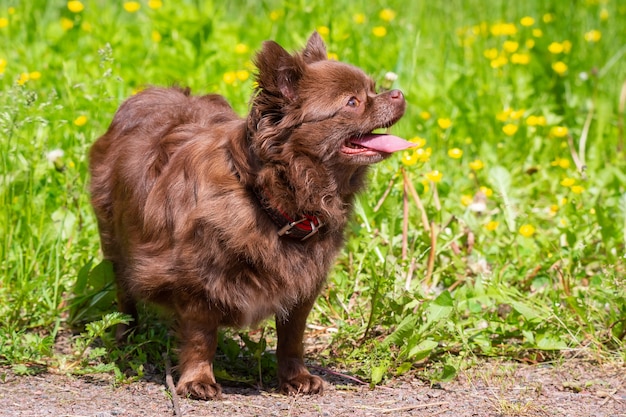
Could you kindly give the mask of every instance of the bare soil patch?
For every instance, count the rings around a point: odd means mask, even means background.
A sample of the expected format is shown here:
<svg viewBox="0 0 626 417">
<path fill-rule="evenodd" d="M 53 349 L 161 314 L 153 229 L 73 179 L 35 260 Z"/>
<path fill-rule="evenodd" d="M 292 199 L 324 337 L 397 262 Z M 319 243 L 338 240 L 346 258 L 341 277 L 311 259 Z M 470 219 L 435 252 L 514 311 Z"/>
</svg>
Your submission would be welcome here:
<svg viewBox="0 0 626 417">
<path fill-rule="evenodd" d="M 623 364 L 599 364 L 591 361 L 570 360 L 560 364 L 524 365 L 492 361 L 476 366 L 460 375 L 452 382 L 433 385 L 413 377 L 398 378 L 372 390 L 332 375 L 319 374 L 329 381 L 324 395 L 286 397 L 267 390 L 224 385 L 224 395 L 221 401 L 208 402 L 180 399 L 181 413 L 185 416 L 437 416 L 461 417 L 478 416 L 626 417 L 626 369 Z M 82 377 L 50 374 L 31 376 L 17 376 L 7 369 L 0 369 L 5 381 L 0 384 L 0 416 L 136 416 L 140 417 L 174 415 L 174 408 L 163 377 L 115 387 L 110 376 L 104 375 Z"/>
</svg>

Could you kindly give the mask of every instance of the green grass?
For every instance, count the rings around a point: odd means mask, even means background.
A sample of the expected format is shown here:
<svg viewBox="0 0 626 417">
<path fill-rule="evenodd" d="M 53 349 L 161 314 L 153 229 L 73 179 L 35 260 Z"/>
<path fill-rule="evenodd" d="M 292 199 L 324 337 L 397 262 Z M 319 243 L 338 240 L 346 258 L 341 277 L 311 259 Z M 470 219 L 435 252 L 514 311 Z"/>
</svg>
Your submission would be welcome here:
<svg viewBox="0 0 626 417">
<path fill-rule="evenodd" d="M 498 356 L 519 360 L 544 360 L 581 354 L 626 360 L 626 155 L 624 149 L 624 110 L 626 99 L 626 6 L 613 0 L 504 2 L 471 0 L 447 2 L 398 1 L 374 2 L 367 6 L 345 0 L 262 2 L 167 1 L 153 10 L 146 1 L 132 14 L 118 2 L 83 1 L 84 10 L 74 13 L 65 1 L 0 1 L 0 363 L 25 373 L 51 369 L 64 372 L 115 371 L 121 379 L 141 376 L 146 363 L 159 361 L 161 352 L 170 349 L 165 327 L 144 327 L 130 348 L 115 348 L 104 329 L 121 318 L 105 314 L 114 311 L 110 271 L 100 261 L 97 230 L 89 203 L 86 155 L 92 142 L 105 131 L 119 103 L 145 85 L 184 85 L 198 93 L 217 92 L 226 96 L 240 114 L 245 114 L 252 87 L 251 57 L 263 40 L 274 39 L 289 49 L 301 48 L 313 29 L 322 31 L 330 53 L 369 72 L 381 86 L 403 89 L 410 105 L 393 133 L 426 141 L 420 151 L 396 155 L 372 170 L 369 190 L 359 198 L 345 248 L 310 320 L 315 324 L 338 329 L 332 344 L 317 357 L 324 363 L 343 366 L 375 384 L 394 374 L 426 369 L 429 378 L 447 380 L 478 356 Z M 269 369 L 273 362 L 262 352 L 272 340 L 270 324 L 265 333 L 240 336 L 240 343 L 221 342 L 225 358 L 243 354 Z M 87 331 L 72 337 L 73 354 L 54 351 L 55 339 L 88 323 Z M 53 150 L 63 150 L 63 157 L 49 161 Z M 384 77 L 389 71 L 398 75 L 394 82 Z"/>
</svg>

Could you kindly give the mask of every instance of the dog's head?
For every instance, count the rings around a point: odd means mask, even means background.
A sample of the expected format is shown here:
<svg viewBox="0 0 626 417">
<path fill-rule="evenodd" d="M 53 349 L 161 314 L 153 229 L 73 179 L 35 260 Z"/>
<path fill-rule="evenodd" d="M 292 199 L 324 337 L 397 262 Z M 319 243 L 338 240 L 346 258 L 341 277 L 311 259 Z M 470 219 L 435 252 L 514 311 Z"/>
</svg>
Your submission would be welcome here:
<svg viewBox="0 0 626 417">
<path fill-rule="evenodd" d="M 319 34 L 313 33 L 304 49 L 300 53 L 290 54 L 274 41 L 266 41 L 256 58 L 258 90 L 252 100 L 248 129 L 252 147 L 259 158 L 265 162 L 292 160 L 296 156 L 305 156 L 317 162 L 358 166 L 379 162 L 392 152 L 409 147 L 409 143 L 391 135 L 371 135 L 374 130 L 391 126 L 403 116 L 406 103 L 403 95 L 398 89 L 377 94 L 373 80 L 357 67 L 327 59 L 326 48 Z"/>
</svg>

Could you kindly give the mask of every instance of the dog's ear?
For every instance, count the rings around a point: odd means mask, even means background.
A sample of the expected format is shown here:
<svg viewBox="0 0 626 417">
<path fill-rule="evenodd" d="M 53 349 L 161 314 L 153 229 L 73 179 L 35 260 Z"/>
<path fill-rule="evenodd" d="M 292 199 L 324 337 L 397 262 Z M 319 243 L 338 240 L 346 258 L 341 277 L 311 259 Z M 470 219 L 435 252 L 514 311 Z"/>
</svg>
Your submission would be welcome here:
<svg viewBox="0 0 626 417">
<path fill-rule="evenodd" d="M 304 50 L 303 50 L 302 54 L 306 63 L 311 63 L 327 59 L 327 53 L 325 45 L 321 37 L 316 30 L 310 37 Z"/>
<path fill-rule="evenodd" d="M 258 69 L 257 83 L 260 89 L 274 94 L 278 93 L 292 102 L 297 99 L 297 84 L 304 72 L 304 64 L 299 56 L 292 56 L 283 48 L 275 42 L 271 41 L 267 41 L 263 43 L 262 49 L 256 56 L 255 63 Z"/>
</svg>

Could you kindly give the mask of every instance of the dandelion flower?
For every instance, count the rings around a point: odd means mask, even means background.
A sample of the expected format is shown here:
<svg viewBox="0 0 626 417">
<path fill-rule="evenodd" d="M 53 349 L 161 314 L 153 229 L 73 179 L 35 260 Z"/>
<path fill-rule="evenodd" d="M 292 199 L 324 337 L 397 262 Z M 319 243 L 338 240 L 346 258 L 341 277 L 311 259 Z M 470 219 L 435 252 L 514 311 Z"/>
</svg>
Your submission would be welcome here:
<svg viewBox="0 0 626 417">
<path fill-rule="evenodd" d="M 521 119 L 526 111 L 525 109 L 517 109 L 519 110 L 515 110 L 511 111 L 510 116 L 510 117 L 512 120 L 516 120 Z"/>
<path fill-rule="evenodd" d="M 5 59 L 1 58 L 0 59 L 0 74 L 2 74 L 4 73 L 6 68 L 7 62 Z"/>
<path fill-rule="evenodd" d="M 379 14 L 379 17 L 384 21 L 389 22 L 395 19 L 396 15 L 396 12 L 391 9 L 386 8 L 382 10 L 381 10 Z"/>
<path fill-rule="evenodd" d="M 366 19 L 366 18 L 365 14 L 361 13 L 358 13 L 353 16 L 353 21 L 357 24 L 361 24 L 365 23 Z"/>
<path fill-rule="evenodd" d="M 535 21 L 534 17 L 526 16 L 520 20 L 520 24 L 523 26 L 528 27 L 534 25 Z"/>
<path fill-rule="evenodd" d="M 519 47 L 519 43 L 515 41 L 508 40 L 503 43 L 503 50 L 509 53 L 513 53 L 516 52 Z"/>
<path fill-rule="evenodd" d="M 162 1 L 160 0 L 149 0 L 148 3 L 148 7 L 154 10 L 158 9 L 162 7 Z"/>
<path fill-rule="evenodd" d="M 126 11 L 130 13 L 134 13 L 138 11 L 141 7 L 140 3 L 136 1 L 126 1 L 128 2 L 124 2 L 123 7 Z"/>
<path fill-rule="evenodd" d="M 481 160 L 477 159 L 469 163 L 469 167 L 474 171 L 476 171 L 480 170 L 484 168 L 484 164 Z"/>
<path fill-rule="evenodd" d="M 419 156 L 415 151 L 410 152 L 408 151 L 404 151 L 403 154 L 401 161 L 404 165 L 408 166 L 412 166 L 416 164 L 418 162 Z"/>
<path fill-rule="evenodd" d="M 151 33 L 151 38 L 154 43 L 158 43 L 161 42 L 162 38 L 162 36 L 158 31 L 154 30 Z"/>
<path fill-rule="evenodd" d="M 431 117 L 431 113 L 427 111 L 423 111 L 418 115 L 424 120 L 429 120 Z"/>
<path fill-rule="evenodd" d="M 479 190 L 487 197 L 491 197 L 493 195 L 493 191 L 491 188 L 484 186 L 480 186 Z"/>
<path fill-rule="evenodd" d="M 79 127 L 84 126 L 87 122 L 88 118 L 84 115 L 80 115 L 73 121 L 74 125 L 78 126 Z"/>
<path fill-rule="evenodd" d="M 542 29 L 536 28 L 532 30 L 532 34 L 534 37 L 539 38 L 543 36 L 543 31 L 541 30 Z"/>
<path fill-rule="evenodd" d="M 558 138 L 562 138 L 567 136 L 568 134 L 568 128 L 563 126 L 553 126 L 550 130 L 550 136 Z"/>
<path fill-rule="evenodd" d="M 608 20 L 609 16 L 609 13 L 607 9 L 603 8 L 600 12 L 600 18 L 603 22 L 604 21 Z"/>
<path fill-rule="evenodd" d="M 415 146 L 415 147 L 420 148 L 426 145 L 426 139 L 423 138 L 418 136 L 415 136 L 408 141 L 412 142 Z"/>
<path fill-rule="evenodd" d="M 564 63 L 562 61 L 558 61 L 552 64 L 552 68 L 557 74 L 562 75 L 568 70 L 568 66 Z"/>
<path fill-rule="evenodd" d="M 503 132 L 508 136 L 513 136 L 518 130 L 518 126 L 514 124 L 509 124 L 511 123 L 504 125 L 502 128 Z"/>
<path fill-rule="evenodd" d="M 530 55 L 526 53 L 514 53 L 511 57 L 511 61 L 513 64 L 526 65 L 530 62 Z"/>
<path fill-rule="evenodd" d="M 584 187 L 583 187 L 579 185 L 575 185 L 571 187 L 571 191 L 575 194 L 580 194 L 584 192 Z"/>
<path fill-rule="evenodd" d="M 327 58 L 328 60 L 337 61 L 339 60 L 338 54 L 333 52 L 327 52 Z"/>
<path fill-rule="evenodd" d="M 501 111 L 496 114 L 496 119 L 502 122 L 504 122 L 508 120 L 512 112 L 512 109 L 508 108 L 505 109 Z"/>
<path fill-rule="evenodd" d="M 461 196 L 461 204 L 466 207 L 473 203 L 473 196 L 471 195 L 465 194 Z"/>
<path fill-rule="evenodd" d="M 434 182 L 432 183 L 436 183 L 440 182 L 443 176 L 443 175 L 440 171 L 436 170 L 434 170 L 425 174 L 425 176 L 428 180 Z"/>
<path fill-rule="evenodd" d="M 29 81 L 30 77 L 29 73 L 21 73 L 17 80 L 17 84 L 20 85 L 24 85 L 25 83 Z"/>
<path fill-rule="evenodd" d="M 249 72 L 246 70 L 239 70 L 237 71 L 236 72 L 236 76 L 238 80 L 242 81 L 246 81 L 249 77 Z"/>
<path fill-rule="evenodd" d="M 283 12 L 279 10 L 274 10 L 269 13 L 269 17 L 271 21 L 275 21 L 279 20 L 282 16 Z"/>
<path fill-rule="evenodd" d="M 534 48 L 535 44 L 535 40 L 533 39 L 528 39 L 525 41 L 525 45 L 527 49 L 531 49 Z"/>
<path fill-rule="evenodd" d="M 67 6 L 70 11 L 74 13 L 79 13 L 84 10 L 84 6 L 82 2 L 77 0 L 67 1 Z"/>
<path fill-rule="evenodd" d="M 570 166 L 570 160 L 558 157 L 553 161 L 551 162 L 551 166 L 559 167 L 565 169 L 569 168 Z"/>
<path fill-rule="evenodd" d="M 549 44 L 548 49 L 549 52 L 556 55 L 562 53 L 564 50 L 563 44 L 559 42 L 553 42 Z"/>
<path fill-rule="evenodd" d="M 547 13 L 543 15 L 542 19 L 544 23 L 551 23 L 553 20 L 554 22 L 554 15 L 550 13 Z"/>
<path fill-rule="evenodd" d="M 67 18 L 63 17 L 61 19 L 61 26 L 63 30 L 68 31 L 74 27 L 74 25 L 73 21 Z"/>
<path fill-rule="evenodd" d="M 494 48 L 491 48 L 484 51 L 483 54 L 487 59 L 492 60 L 496 59 L 498 57 L 499 53 L 498 49 Z"/>
<path fill-rule="evenodd" d="M 37 80 L 41 78 L 41 72 L 37 71 L 33 71 L 28 74 L 29 78 L 29 79 L 33 80 Z"/>
<path fill-rule="evenodd" d="M 450 128 L 452 124 L 451 120 L 448 118 L 439 118 L 437 121 L 438 124 L 440 128 L 445 130 L 446 129 Z"/>
<path fill-rule="evenodd" d="M 2 17 L 0 19 L 0 28 L 4 28 L 8 26 L 9 25 L 9 21 L 8 18 Z"/>
<path fill-rule="evenodd" d="M 567 187 L 572 187 L 575 183 L 575 179 L 569 177 L 565 177 L 560 183 L 562 186 Z"/>
<path fill-rule="evenodd" d="M 323 37 L 325 37 L 329 35 L 330 31 L 330 29 L 326 26 L 318 26 L 317 28 L 317 32 Z"/>
<path fill-rule="evenodd" d="M 452 148 L 448 150 L 448 156 L 454 159 L 459 159 L 462 157 L 463 153 L 463 152 L 461 149 L 457 148 Z"/>
<path fill-rule="evenodd" d="M 249 51 L 249 47 L 245 44 L 241 43 L 236 44 L 236 45 L 234 50 L 236 54 L 242 55 L 247 53 Z"/>
<path fill-rule="evenodd" d="M 428 147 L 429 148 L 421 148 L 417 149 L 414 151 L 417 156 L 418 161 L 423 163 L 428 162 L 432 153 L 432 148 Z"/>
<path fill-rule="evenodd" d="M 486 230 L 490 231 L 494 231 L 498 228 L 499 224 L 499 222 L 497 221 L 490 221 L 484 226 Z"/>
<path fill-rule="evenodd" d="M 227 84 L 234 84 L 237 79 L 237 75 L 236 72 L 232 71 L 227 71 L 223 76 L 223 81 Z"/>
<path fill-rule="evenodd" d="M 372 29 L 372 33 L 377 37 L 385 37 L 387 34 L 387 29 L 383 26 L 377 26 Z"/>
<path fill-rule="evenodd" d="M 535 227 L 529 224 L 523 224 L 519 229 L 519 233 L 523 236 L 528 238 L 533 236 L 534 235 L 536 231 Z"/>
<path fill-rule="evenodd" d="M 508 63 L 508 59 L 503 55 L 500 55 L 495 59 L 490 62 L 490 66 L 494 69 L 500 68 L 504 66 Z"/>
<path fill-rule="evenodd" d="M 601 39 L 602 33 L 598 30 L 592 30 L 590 31 L 585 33 L 584 35 L 584 39 L 589 42 L 597 42 Z"/>
</svg>

